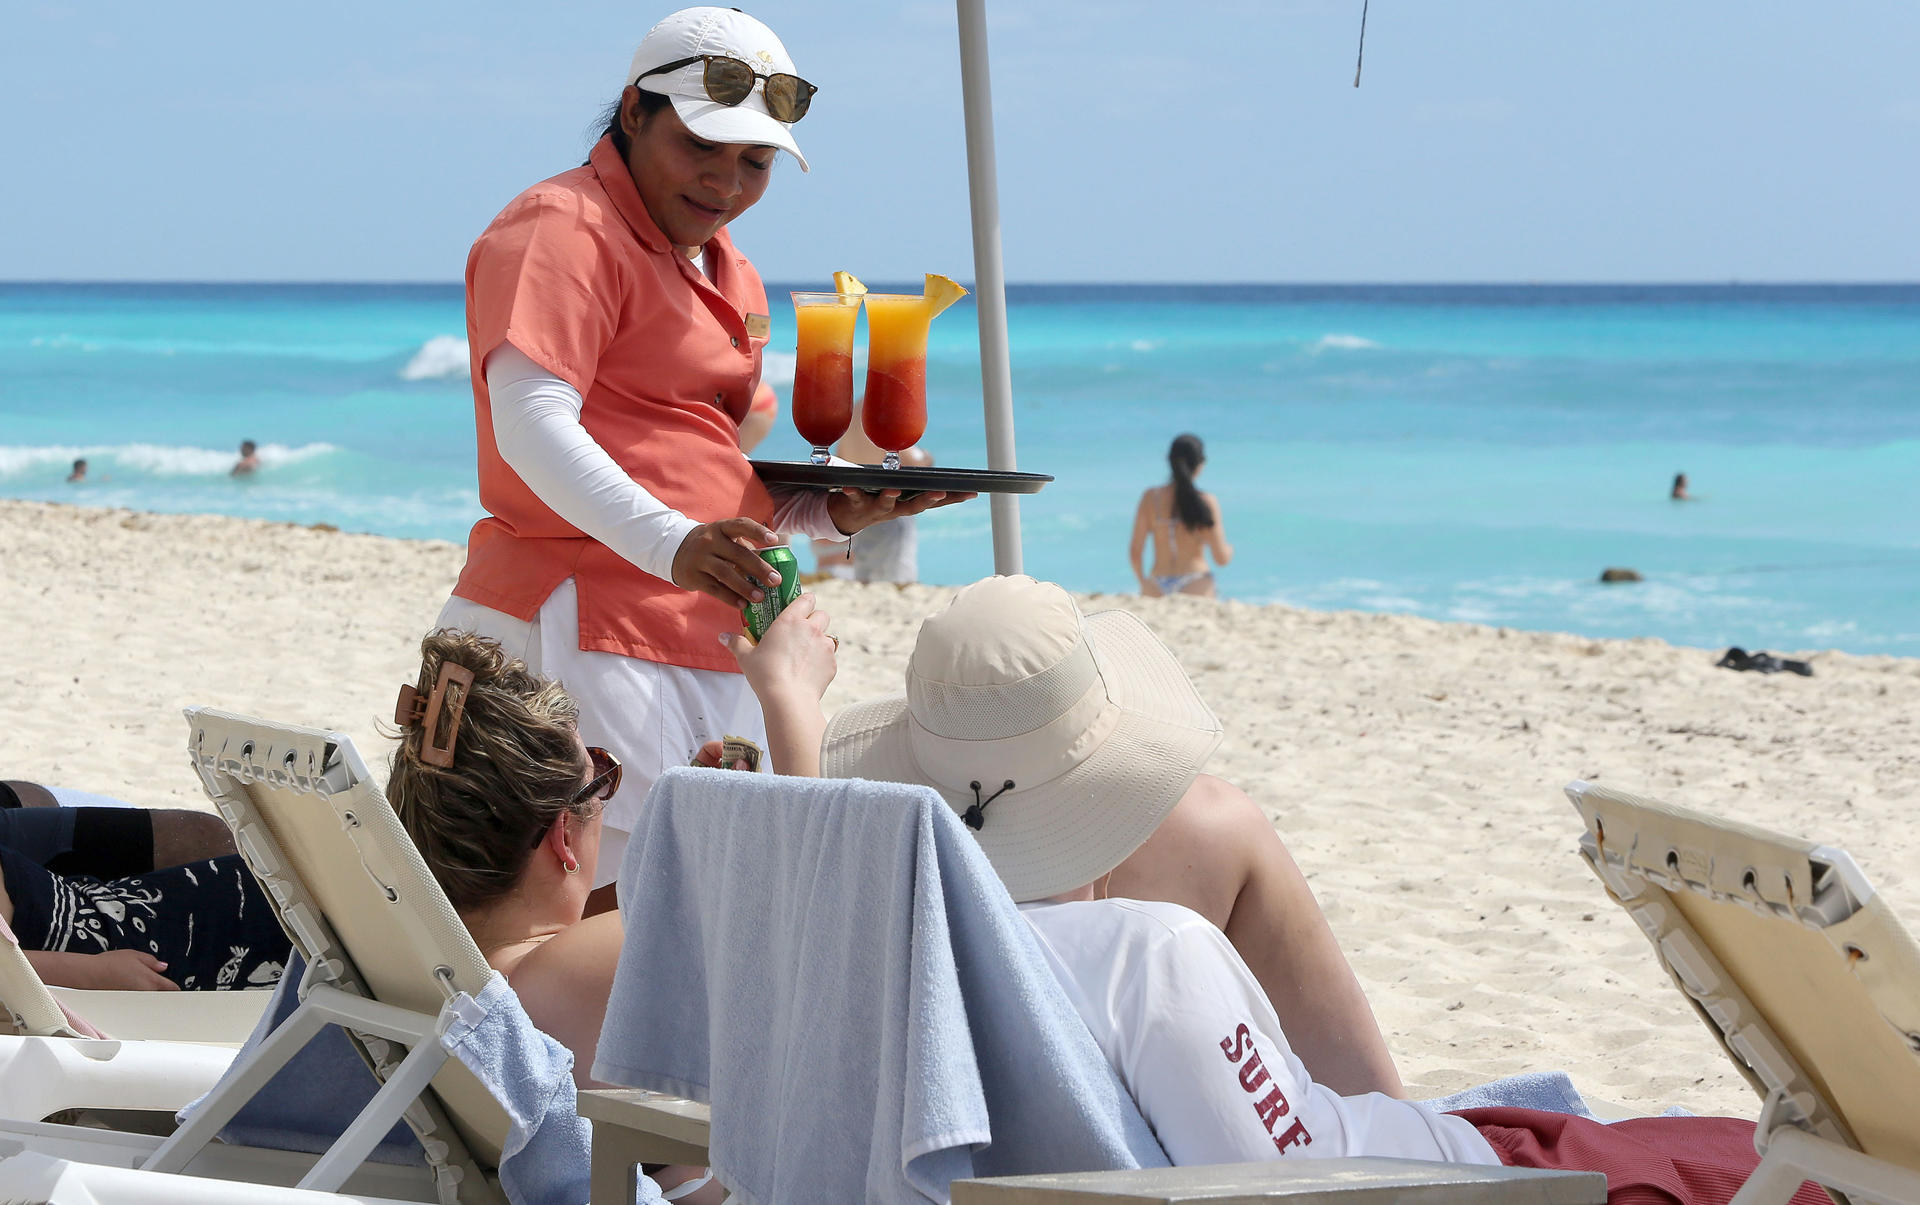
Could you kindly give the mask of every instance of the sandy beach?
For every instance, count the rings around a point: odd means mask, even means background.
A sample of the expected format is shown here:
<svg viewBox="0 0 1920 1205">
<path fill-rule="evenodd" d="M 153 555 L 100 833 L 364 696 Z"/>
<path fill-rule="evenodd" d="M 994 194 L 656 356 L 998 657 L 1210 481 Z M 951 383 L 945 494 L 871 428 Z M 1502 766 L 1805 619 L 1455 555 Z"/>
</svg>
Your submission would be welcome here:
<svg viewBox="0 0 1920 1205">
<path fill-rule="evenodd" d="M 1605 641 L 1385 615 L 1314 612 L 1197 600 L 1090 596 L 1083 608 L 1125 607 L 1141 615 L 1176 652 L 1225 723 L 1228 736 L 1212 767 L 1261 802 L 1312 881 L 1412 1084 L 1438 1092 L 1513 1071 L 1561 1067 L 1590 1092 L 1639 1108 L 1669 1105 L 1754 1116 L 1758 1102 L 1660 971 L 1641 936 L 1574 855 L 1579 822 L 1558 788 L 1581 777 L 1847 847 L 1911 924 L 1920 924 L 1919 797 L 1920 661 L 1814 652 L 1815 677 L 1742 675 L 1713 667 L 1716 653 L 1649 640 Z M 227 518 L 157 515 L 0 500 L 0 628 L 10 635 L 0 716 L 0 774 L 107 793 L 147 806 L 206 807 L 186 764 L 181 707 L 201 704 L 345 730 L 373 762 L 384 762 L 383 723 L 462 561 L 460 547 Z M 844 644 L 829 707 L 896 688 L 918 624 L 951 591 L 830 584 L 818 588 Z"/>
</svg>

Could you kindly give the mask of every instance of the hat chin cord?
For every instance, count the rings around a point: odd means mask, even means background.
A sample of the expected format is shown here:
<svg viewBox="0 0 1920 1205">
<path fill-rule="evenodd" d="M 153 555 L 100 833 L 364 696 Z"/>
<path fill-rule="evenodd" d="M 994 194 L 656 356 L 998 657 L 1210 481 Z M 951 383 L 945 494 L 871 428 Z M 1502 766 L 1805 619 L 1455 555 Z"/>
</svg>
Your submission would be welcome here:
<svg viewBox="0 0 1920 1205">
<path fill-rule="evenodd" d="M 970 781 L 969 786 L 973 793 L 975 801 L 962 815 L 962 821 L 975 832 L 983 828 L 985 817 L 985 808 L 1008 791 L 1014 789 L 1016 784 L 1013 779 L 1007 779 L 996 793 L 982 800 L 980 796 L 982 785 L 978 780 Z"/>
</svg>

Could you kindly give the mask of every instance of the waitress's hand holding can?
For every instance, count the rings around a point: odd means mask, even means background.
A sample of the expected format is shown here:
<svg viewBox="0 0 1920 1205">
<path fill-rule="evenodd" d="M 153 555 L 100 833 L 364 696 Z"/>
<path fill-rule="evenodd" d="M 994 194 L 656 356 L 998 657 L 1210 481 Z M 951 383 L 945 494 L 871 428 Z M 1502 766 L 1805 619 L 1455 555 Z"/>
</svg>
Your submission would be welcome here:
<svg viewBox="0 0 1920 1205">
<path fill-rule="evenodd" d="M 797 574 L 774 568 L 756 550 L 769 546 L 781 546 L 779 536 L 754 519 L 741 517 L 700 525 L 687 535 L 674 557 L 672 571 L 675 586 L 706 595 L 736 609 L 762 601 L 773 590 L 787 588 L 783 576 L 792 578 L 797 592 Z"/>
<path fill-rule="evenodd" d="M 743 624 L 750 638 L 758 642 L 773 622 L 801 593 L 797 560 L 790 546 L 779 545 L 758 550 L 758 556 L 776 571 L 779 583 L 766 591 L 763 597 L 742 607 Z"/>
</svg>

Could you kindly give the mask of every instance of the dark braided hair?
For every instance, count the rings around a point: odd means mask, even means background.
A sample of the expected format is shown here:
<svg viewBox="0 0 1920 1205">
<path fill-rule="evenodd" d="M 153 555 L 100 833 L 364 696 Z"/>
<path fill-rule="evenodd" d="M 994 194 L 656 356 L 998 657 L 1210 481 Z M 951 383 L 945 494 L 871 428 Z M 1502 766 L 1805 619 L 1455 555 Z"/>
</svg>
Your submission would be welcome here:
<svg viewBox="0 0 1920 1205">
<path fill-rule="evenodd" d="M 425 732 L 419 723 L 404 727 L 393 757 L 386 795 L 455 909 L 461 912 L 487 903 L 511 890 L 547 829 L 570 813 L 584 815 L 593 804 L 573 804 L 588 771 L 577 738 L 578 707 L 559 685 L 535 675 L 492 640 L 464 631 L 438 630 L 422 640 L 422 667 L 415 686 L 423 698 L 431 691 L 444 661 L 458 664 L 473 672 L 473 684 L 464 701 L 450 766 L 429 765 L 419 757 Z"/>
<path fill-rule="evenodd" d="M 1193 434 L 1183 433 L 1173 440 L 1167 455 L 1172 473 L 1173 513 L 1180 524 L 1192 531 L 1214 527 L 1214 515 L 1193 483 L 1194 474 L 1205 461 L 1205 451 L 1201 440 Z"/>
</svg>

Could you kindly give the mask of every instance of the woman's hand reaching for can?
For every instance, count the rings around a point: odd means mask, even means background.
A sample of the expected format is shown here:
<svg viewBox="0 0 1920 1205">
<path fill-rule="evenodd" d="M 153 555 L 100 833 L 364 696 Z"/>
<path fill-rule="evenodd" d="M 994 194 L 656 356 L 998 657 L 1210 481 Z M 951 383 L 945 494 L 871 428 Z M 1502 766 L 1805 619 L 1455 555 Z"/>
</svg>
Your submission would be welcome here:
<svg viewBox="0 0 1920 1205">
<path fill-rule="evenodd" d="M 768 737 L 768 754 L 777 773 L 811 777 L 819 775 L 819 746 L 826 722 L 819 702 L 837 672 L 838 639 L 827 632 L 831 617 L 818 608 L 814 594 L 804 593 L 791 602 L 770 625 L 757 645 L 740 633 L 723 633 L 720 641 L 732 652 L 760 703 Z"/>
<path fill-rule="evenodd" d="M 782 543 L 778 535 L 753 519 L 741 517 L 700 525 L 687 535 L 674 557 L 672 571 L 674 585 L 711 597 L 737 610 L 762 599 L 766 590 L 780 583 L 780 574 L 754 551 Z"/>
</svg>

